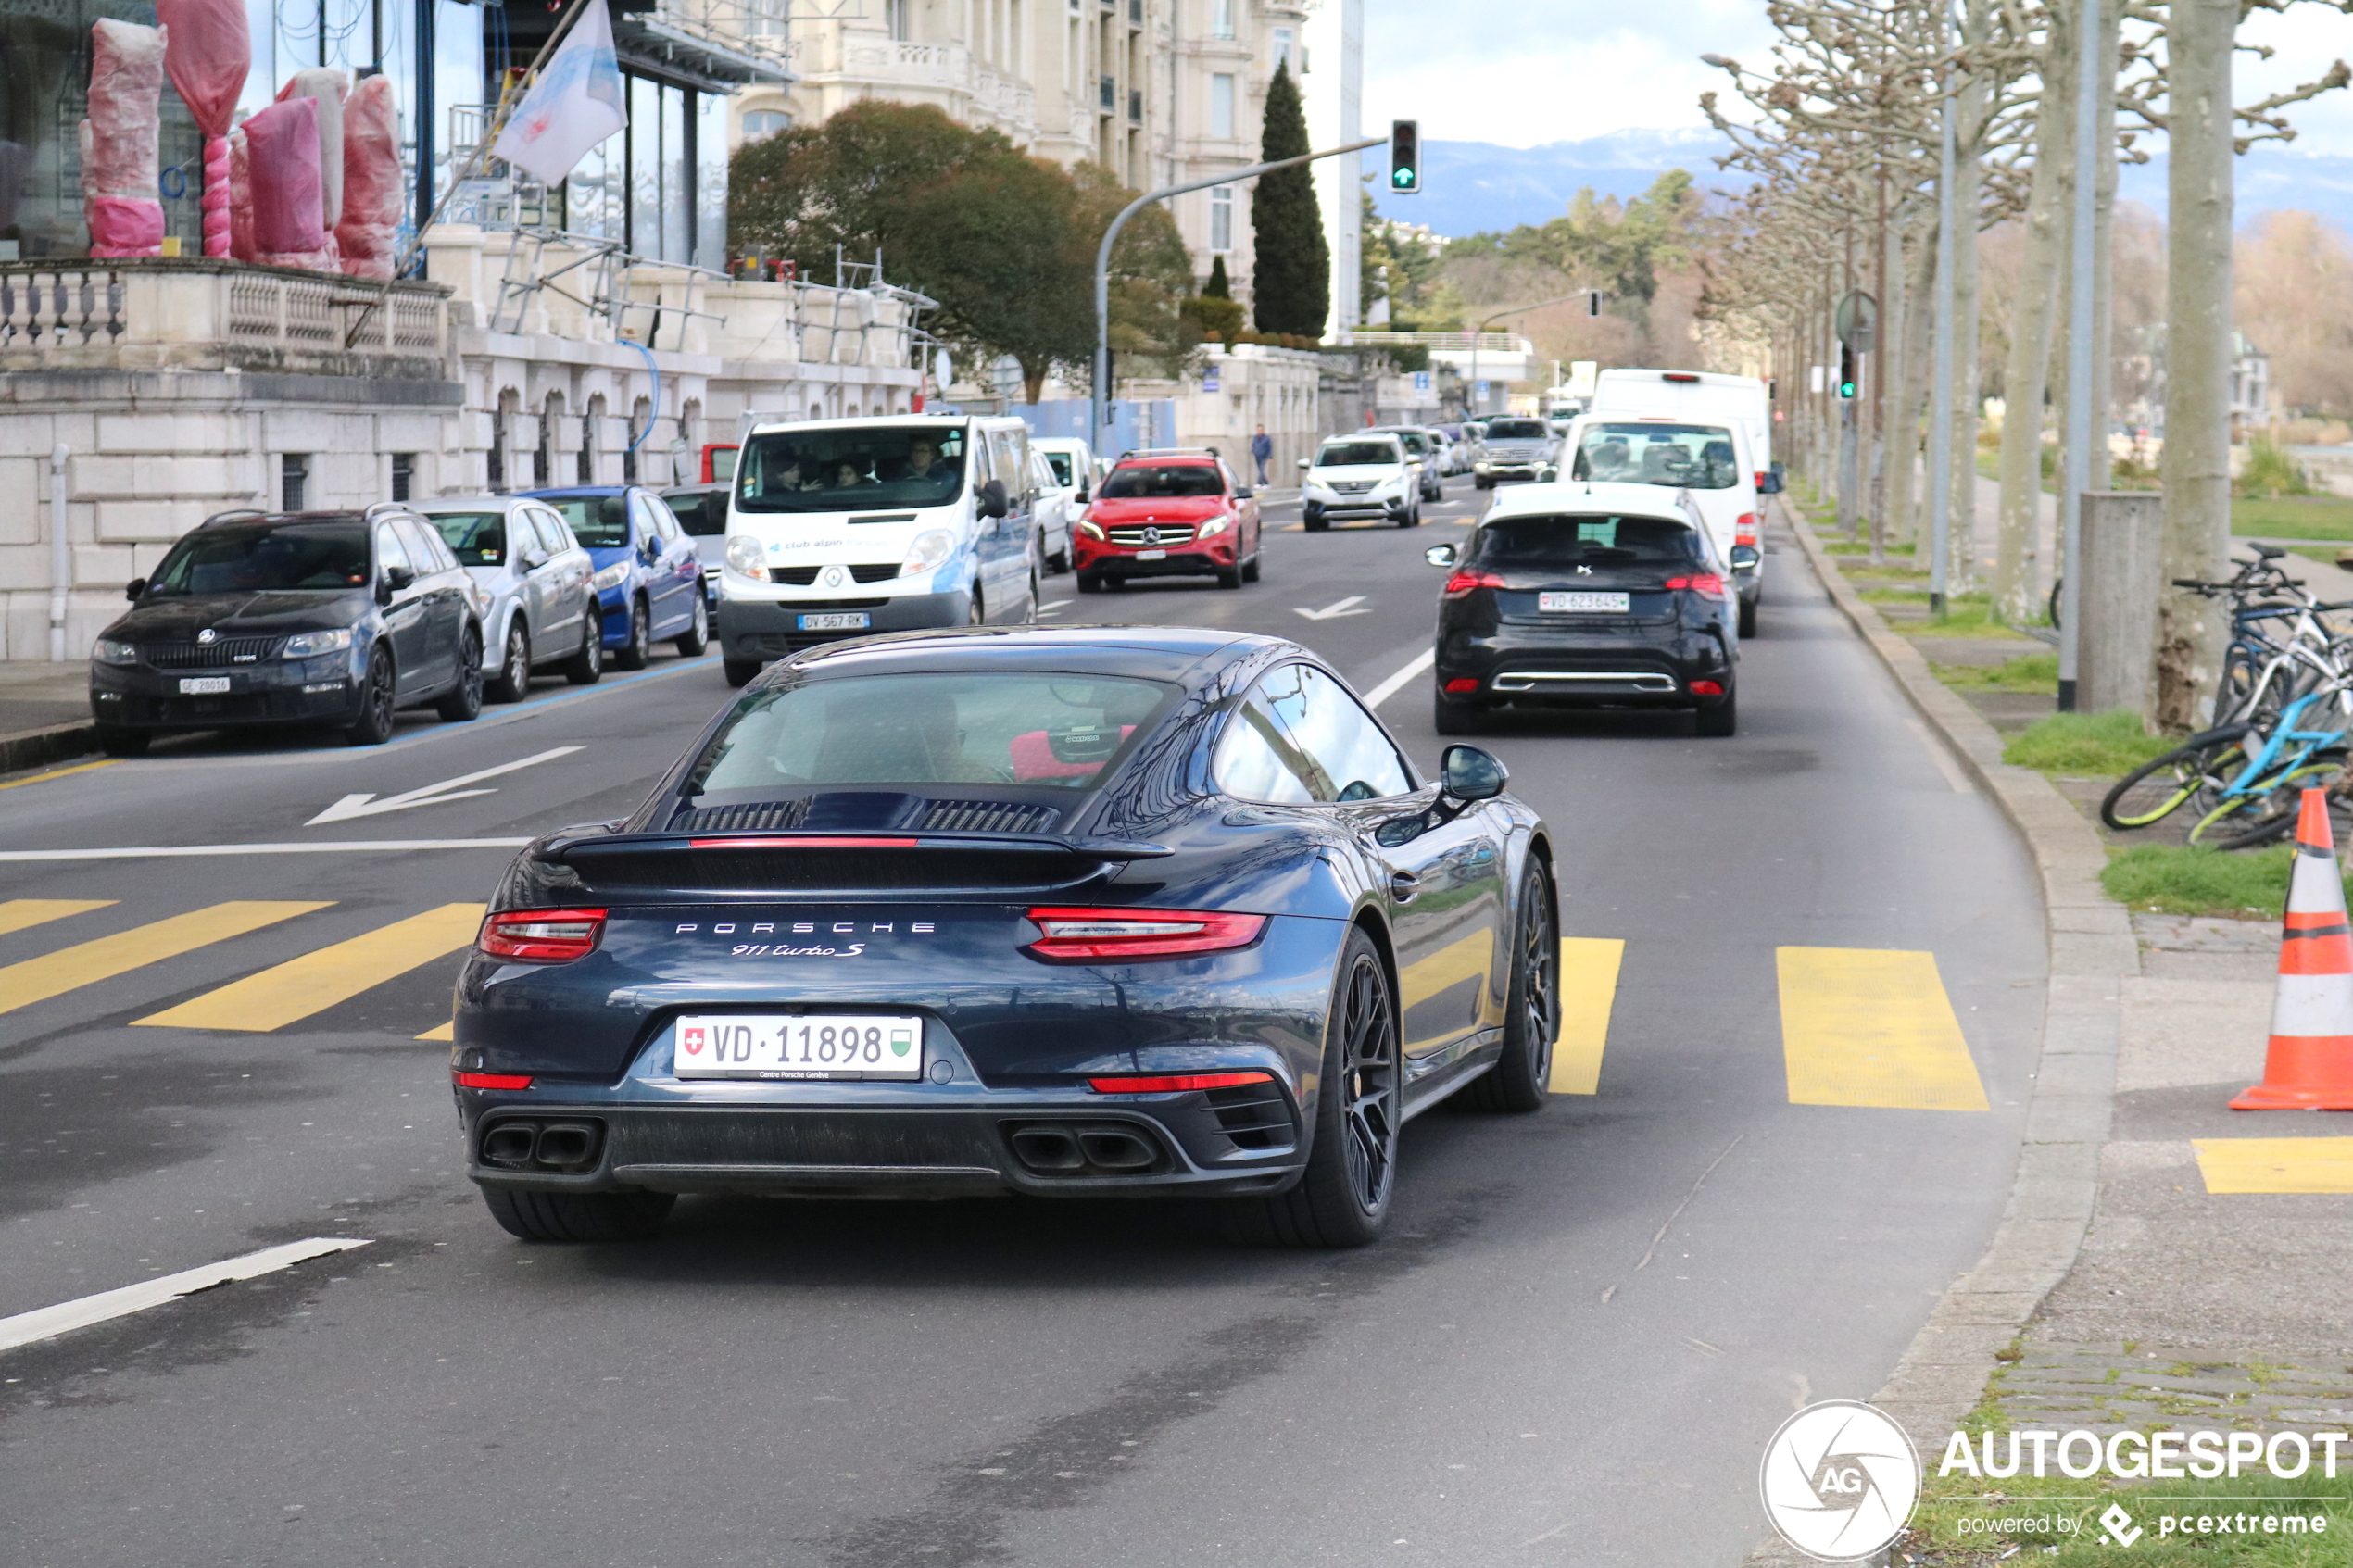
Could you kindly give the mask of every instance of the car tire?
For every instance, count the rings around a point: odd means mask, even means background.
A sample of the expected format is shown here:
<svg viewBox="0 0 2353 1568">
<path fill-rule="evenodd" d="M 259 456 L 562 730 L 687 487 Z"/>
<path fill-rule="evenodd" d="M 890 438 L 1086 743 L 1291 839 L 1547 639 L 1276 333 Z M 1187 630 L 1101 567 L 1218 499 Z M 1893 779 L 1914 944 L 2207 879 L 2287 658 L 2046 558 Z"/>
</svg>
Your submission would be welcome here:
<svg viewBox="0 0 2353 1568">
<path fill-rule="evenodd" d="M 740 688 L 749 684 L 759 673 L 762 666 L 760 660 L 739 660 L 723 658 L 723 671 L 727 683 L 732 687 Z"/>
<path fill-rule="evenodd" d="M 1737 633 L 1742 639 L 1756 636 L 1757 603 L 1754 600 L 1743 600 L 1739 607 L 1737 617 Z"/>
<path fill-rule="evenodd" d="M 592 612 L 585 622 L 582 646 L 561 667 L 568 683 L 575 685 L 593 685 L 600 681 L 604 667 L 600 616 Z"/>
<path fill-rule="evenodd" d="M 709 626 L 708 608 L 698 588 L 695 597 L 689 629 L 675 638 L 673 645 L 681 658 L 699 658 L 709 647 Z"/>
<path fill-rule="evenodd" d="M 1438 734 L 1443 735 L 1465 735 L 1480 734 L 1484 731 L 1483 711 L 1478 705 L 1458 701 L 1440 690 L 1433 695 L 1433 726 Z"/>
<path fill-rule="evenodd" d="M 520 702 L 528 695 L 531 671 L 527 632 L 518 617 L 510 626 L 505 644 L 504 654 L 497 676 L 485 683 L 484 690 L 488 699 L 503 704 Z"/>
<path fill-rule="evenodd" d="M 1328 518 L 1317 513 L 1311 513 L 1304 514 L 1302 521 L 1303 530 L 1309 532 L 1327 532 L 1330 524 Z"/>
<path fill-rule="evenodd" d="M 1694 714 L 1694 734 L 1705 737 L 1730 737 L 1737 733 L 1736 693 L 1728 694 L 1722 702 L 1714 707 L 1697 709 Z"/>
<path fill-rule="evenodd" d="M 483 647 L 478 631 L 469 629 L 463 636 L 459 652 L 459 672 L 457 684 L 435 702 L 437 715 L 447 722 L 469 722 L 480 715 L 484 699 Z"/>
<path fill-rule="evenodd" d="M 1239 590 L 1243 584 L 1244 579 L 1243 568 L 1238 564 L 1231 568 L 1221 570 L 1215 573 L 1216 585 L 1223 590 Z"/>
<path fill-rule="evenodd" d="M 372 652 L 361 683 L 359 715 L 344 732 L 346 741 L 353 746 L 371 746 L 384 744 L 391 738 L 395 726 L 396 674 L 391 656 L 380 646 Z"/>
<path fill-rule="evenodd" d="M 1128 591 L 1130 585 L 1129 579 L 1124 575 L 1106 574 L 1102 579 L 1107 592 L 1123 593 Z"/>
<path fill-rule="evenodd" d="M 1261 581 L 1262 572 L 1263 545 L 1261 550 L 1253 553 L 1242 566 L 1242 581 L 1252 583 Z"/>
<path fill-rule="evenodd" d="M 633 599 L 630 604 L 628 631 L 623 645 L 613 652 L 612 660 L 614 667 L 624 671 L 645 669 L 650 660 L 650 617 L 648 608 L 642 599 Z"/>
<path fill-rule="evenodd" d="M 482 1195 L 493 1218 L 510 1234 L 526 1241 L 556 1243 L 607 1243 L 647 1239 L 659 1231 L 675 1203 L 674 1195 L 651 1193 L 554 1193 L 486 1188 Z"/>
<path fill-rule="evenodd" d="M 101 749 L 110 757 L 135 757 L 147 754 L 152 739 L 151 732 L 100 725 L 95 728 L 96 739 Z"/>
<path fill-rule="evenodd" d="M 1082 571 L 1077 574 L 1076 581 L 1077 591 L 1082 594 L 1095 594 L 1102 591 L 1103 581 L 1100 574 L 1089 571 Z"/>
<path fill-rule="evenodd" d="M 1223 1200 L 1221 1217 L 1229 1238 L 1248 1245 L 1328 1248 L 1361 1247 L 1378 1238 L 1390 1206 L 1398 1152 L 1403 1072 L 1396 1010 L 1386 970 L 1371 939 L 1360 926 L 1352 930 L 1340 952 L 1327 1020 L 1306 1166 L 1297 1183 L 1285 1192 L 1264 1198 Z"/>
<path fill-rule="evenodd" d="M 1059 575 L 1068 572 L 1071 569 L 1071 560 L 1069 547 L 1065 547 L 1050 555 L 1046 561 L 1049 575 Z"/>
<path fill-rule="evenodd" d="M 1491 478 L 1482 477 L 1475 480 L 1475 488 L 1480 491 L 1489 491 L 1492 489 L 1494 483 Z"/>
<path fill-rule="evenodd" d="M 1027 606 L 1024 618 L 1024 624 L 1035 624 L 1042 602 L 1042 583 L 1038 569 L 1034 563 L 1028 576 Z"/>
<path fill-rule="evenodd" d="M 1527 1113 L 1541 1109 L 1548 1099 L 1553 1051 L 1559 1021 L 1559 946 L 1554 925 L 1550 882 L 1541 865 L 1531 860 L 1523 877 L 1514 943 L 1502 1055 L 1494 1067 L 1466 1086 L 1459 1098 L 1466 1108 L 1491 1112 Z"/>
<path fill-rule="evenodd" d="M 980 627 L 988 624 L 986 602 L 981 589 L 975 585 L 968 600 L 967 626 Z"/>
</svg>

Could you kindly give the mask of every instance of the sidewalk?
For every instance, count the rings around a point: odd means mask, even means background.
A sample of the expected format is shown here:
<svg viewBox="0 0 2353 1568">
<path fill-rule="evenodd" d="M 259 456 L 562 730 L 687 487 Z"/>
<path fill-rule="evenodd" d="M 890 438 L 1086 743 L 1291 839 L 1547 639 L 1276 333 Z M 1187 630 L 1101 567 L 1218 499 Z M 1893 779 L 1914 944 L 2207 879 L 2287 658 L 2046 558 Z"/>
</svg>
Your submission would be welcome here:
<svg viewBox="0 0 2353 1568">
<path fill-rule="evenodd" d="M 78 661 L 57 664 L 44 662 L 0 662 L 0 772 L 28 769 L 95 752 L 97 740 L 91 722 L 88 665 Z"/>
</svg>

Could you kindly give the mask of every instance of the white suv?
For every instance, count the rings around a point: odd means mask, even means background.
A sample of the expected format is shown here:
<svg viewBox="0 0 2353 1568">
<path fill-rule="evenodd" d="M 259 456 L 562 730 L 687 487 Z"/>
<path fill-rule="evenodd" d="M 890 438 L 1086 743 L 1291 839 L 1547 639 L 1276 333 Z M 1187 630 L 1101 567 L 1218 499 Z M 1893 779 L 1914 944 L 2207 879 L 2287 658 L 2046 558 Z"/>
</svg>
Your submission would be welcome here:
<svg viewBox="0 0 2353 1568">
<path fill-rule="evenodd" d="M 1379 516 L 1402 527 L 1416 527 L 1421 522 L 1421 468 L 1396 433 L 1366 433 L 1327 437 L 1313 460 L 1302 459 L 1303 524 L 1307 532 L 1326 531 L 1334 517 Z"/>
</svg>

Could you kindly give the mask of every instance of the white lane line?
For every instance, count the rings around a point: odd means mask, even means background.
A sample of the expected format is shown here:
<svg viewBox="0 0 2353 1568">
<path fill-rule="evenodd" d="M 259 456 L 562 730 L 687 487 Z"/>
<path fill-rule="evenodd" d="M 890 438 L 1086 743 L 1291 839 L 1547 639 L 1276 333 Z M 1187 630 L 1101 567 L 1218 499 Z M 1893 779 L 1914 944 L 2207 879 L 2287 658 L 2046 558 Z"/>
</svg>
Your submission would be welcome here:
<svg viewBox="0 0 2353 1568">
<path fill-rule="evenodd" d="M 283 1245 L 0 1320 L 0 1352 L 11 1349 L 152 1308 L 204 1290 L 283 1270 L 308 1260 L 370 1245 L 370 1239 L 317 1237 Z"/>
<path fill-rule="evenodd" d="M 347 794 L 303 824 L 309 826 L 431 805 L 497 792 L 493 789 L 463 789 L 459 787 L 579 752 L 584 747 L 566 745 L 518 760 L 380 798 L 371 793 Z"/>
<path fill-rule="evenodd" d="M 293 843 L 253 843 L 174 847 L 132 847 L 38 850 L 0 851 L 0 862 L 59 861 L 154 858 L 195 858 L 252 855 L 346 852 L 409 852 L 421 850 L 522 847 L 533 841 L 528 837 L 499 837 L 492 838 L 369 841 L 327 840 Z"/>
<path fill-rule="evenodd" d="M 1434 664 L 1435 650 L 1433 646 L 1418 654 L 1405 665 L 1374 687 L 1365 696 L 1366 706 L 1376 709 L 1418 676 L 1431 669 Z"/>
</svg>

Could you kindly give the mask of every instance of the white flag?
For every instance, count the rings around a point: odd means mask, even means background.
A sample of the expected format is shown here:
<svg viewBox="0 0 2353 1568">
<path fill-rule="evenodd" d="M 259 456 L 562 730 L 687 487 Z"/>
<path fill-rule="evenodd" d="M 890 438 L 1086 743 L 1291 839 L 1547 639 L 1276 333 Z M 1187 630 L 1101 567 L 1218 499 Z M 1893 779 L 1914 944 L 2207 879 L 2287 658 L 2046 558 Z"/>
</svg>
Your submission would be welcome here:
<svg viewBox="0 0 2353 1568">
<path fill-rule="evenodd" d="M 492 149 L 493 156 L 518 166 L 549 185 L 564 179 L 587 152 L 626 126 L 627 117 L 606 0 L 576 0 L 586 11 L 564 40 L 515 109 Z"/>
</svg>

